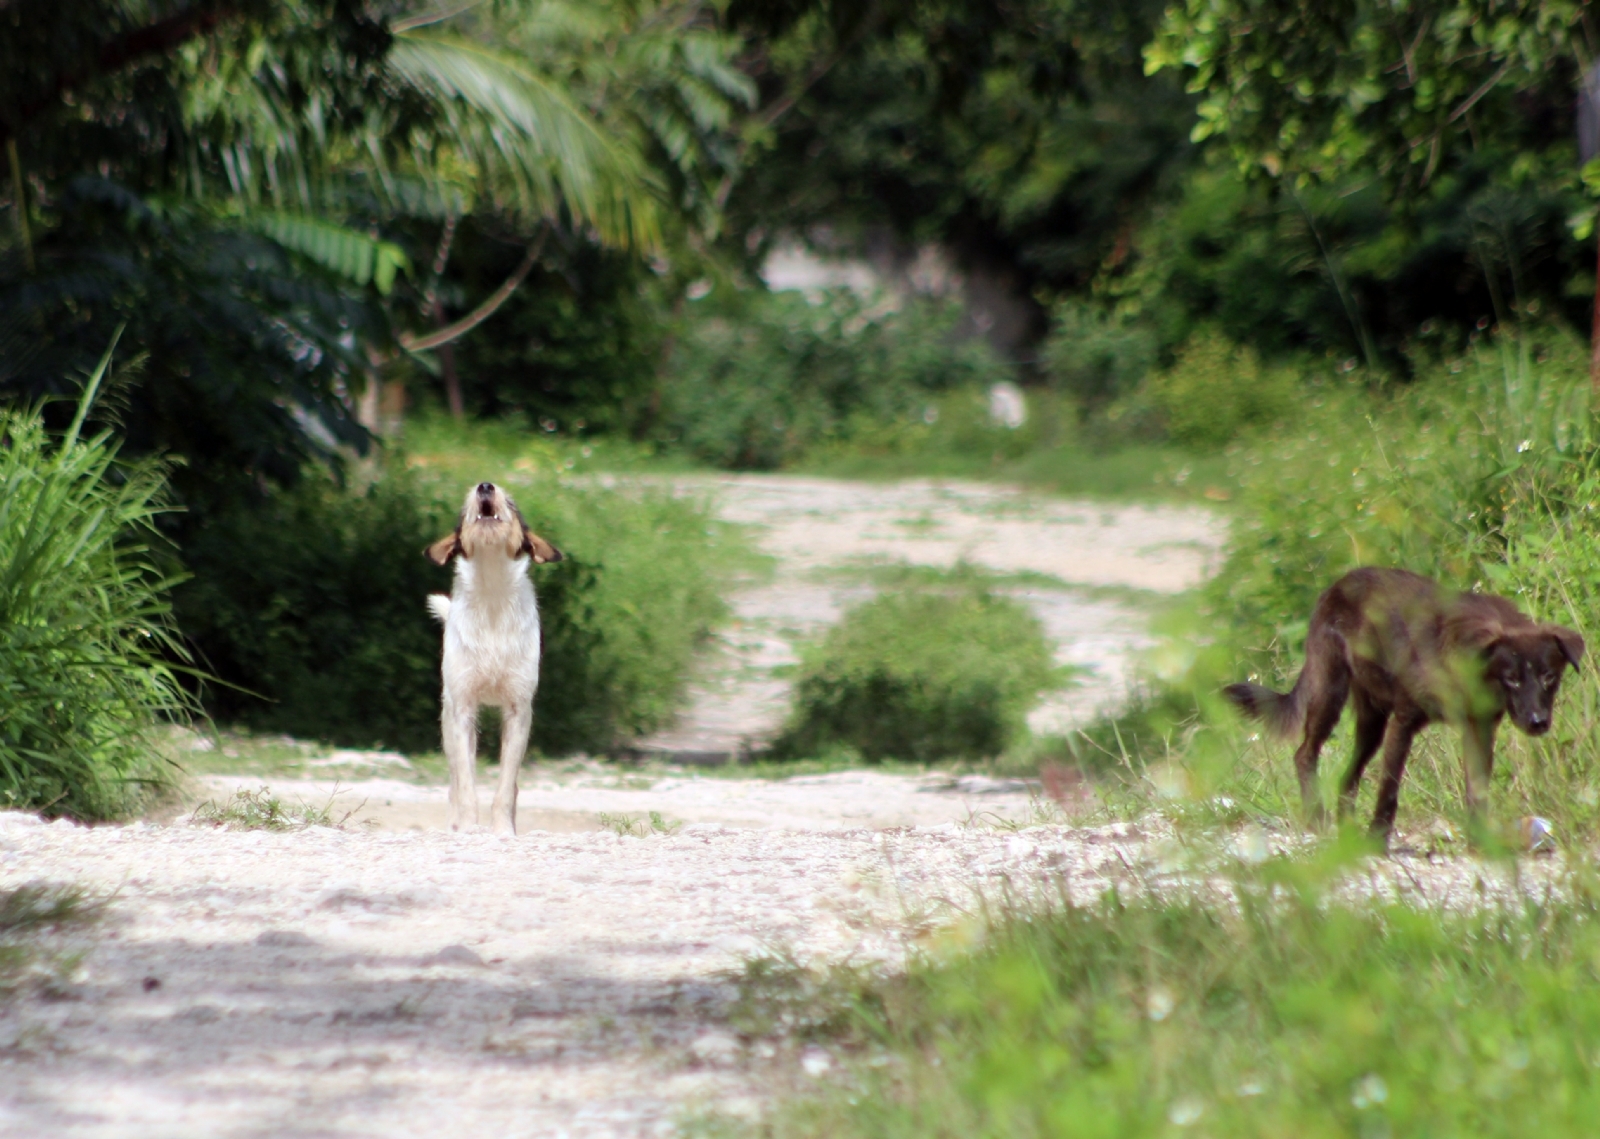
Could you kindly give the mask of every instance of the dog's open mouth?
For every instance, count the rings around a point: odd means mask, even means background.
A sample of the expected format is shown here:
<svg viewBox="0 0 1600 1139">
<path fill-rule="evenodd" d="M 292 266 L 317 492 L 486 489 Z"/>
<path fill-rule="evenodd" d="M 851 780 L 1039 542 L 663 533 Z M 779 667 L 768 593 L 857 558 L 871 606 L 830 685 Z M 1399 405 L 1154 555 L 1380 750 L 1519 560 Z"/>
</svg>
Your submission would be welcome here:
<svg viewBox="0 0 1600 1139">
<path fill-rule="evenodd" d="M 479 500 L 479 520 L 483 520 L 500 521 L 499 517 L 495 509 L 495 505 L 492 499 L 486 498 Z"/>
</svg>

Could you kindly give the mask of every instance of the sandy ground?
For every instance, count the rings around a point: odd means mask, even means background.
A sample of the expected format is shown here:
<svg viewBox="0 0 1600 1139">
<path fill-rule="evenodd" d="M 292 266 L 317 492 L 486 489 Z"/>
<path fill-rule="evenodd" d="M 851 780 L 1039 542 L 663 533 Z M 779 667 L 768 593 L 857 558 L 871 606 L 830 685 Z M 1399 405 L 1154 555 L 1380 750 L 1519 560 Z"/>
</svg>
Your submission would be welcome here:
<svg viewBox="0 0 1600 1139">
<path fill-rule="evenodd" d="M 372 772 L 354 781 L 206 777 L 199 793 L 219 798 L 268 782 L 274 795 L 331 806 L 344 828 L 240 833 L 177 822 L 88 829 L 0 812 L 0 889 L 36 882 L 82 885 L 110 899 L 104 920 L 79 936 L 84 962 L 73 980 L 0 1002 L 0 1135 L 81 1137 L 662 1136 L 701 1109 L 749 1115 L 786 1086 L 825 1074 L 831 1059 L 781 1038 L 742 1039 L 728 1025 L 732 975 L 756 953 L 890 962 L 1000 888 L 1098 891 L 1119 875 L 1162 864 L 1164 843 L 1128 824 L 1093 830 L 1046 824 L 1029 787 L 1015 782 L 857 772 L 775 781 L 674 774 L 648 777 L 596 768 L 526 773 L 517 838 L 444 832 L 444 790 L 405 780 L 396 758 L 339 752 L 309 765 Z M 1064 661 L 1093 669 L 1086 681 L 1037 712 L 1039 727 L 1062 729 L 1122 696 L 1133 657 L 1148 643 L 1143 600 L 1194 586 L 1214 555 L 1222 526 L 1204 511 L 1064 503 L 988 486 L 916 482 L 891 486 L 808 479 L 734 477 L 680 481 L 686 493 L 714 493 L 724 517 L 750 524 L 777 565 L 774 576 L 734 597 L 736 620 L 701 676 L 689 715 L 652 747 L 686 759 L 722 758 L 761 739 L 777 725 L 796 644 L 873 590 L 872 569 L 892 562 L 949 568 L 962 560 L 1013 577 L 1003 585 L 1038 611 Z M 623 836 L 598 827 L 601 814 L 645 821 L 653 811 L 670 832 Z"/>
</svg>

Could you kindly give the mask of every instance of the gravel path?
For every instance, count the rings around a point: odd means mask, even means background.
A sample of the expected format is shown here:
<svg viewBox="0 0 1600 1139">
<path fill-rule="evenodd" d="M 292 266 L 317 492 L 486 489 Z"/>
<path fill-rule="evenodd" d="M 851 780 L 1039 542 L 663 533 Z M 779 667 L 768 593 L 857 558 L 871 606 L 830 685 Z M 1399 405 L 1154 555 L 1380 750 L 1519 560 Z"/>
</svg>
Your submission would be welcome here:
<svg viewBox="0 0 1600 1139">
<path fill-rule="evenodd" d="M 75 883 L 116 895 L 79 977 L 63 991 L 0 1006 L 0 1134 L 70 1136 L 626 1136 L 666 1134 L 696 1106 L 746 1113 L 802 1065 L 785 1041 L 740 1041 L 724 1027 L 733 971 L 750 955 L 779 948 L 804 959 L 894 959 L 955 905 L 970 910 L 975 890 L 1069 866 L 1087 891 L 1130 859 L 1128 830 L 1042 828 L 1014 833 L 950 824 L 892 831 L 735 829 L 705 822 L 641 839 L 602 831 L 505 837 L 432 831 L 383 833 L 315 828 L 289 833 L 219 831 L 181 825 L 86 828 L 0 814 L 0 888 L 44 879 Z"/>
</svg>

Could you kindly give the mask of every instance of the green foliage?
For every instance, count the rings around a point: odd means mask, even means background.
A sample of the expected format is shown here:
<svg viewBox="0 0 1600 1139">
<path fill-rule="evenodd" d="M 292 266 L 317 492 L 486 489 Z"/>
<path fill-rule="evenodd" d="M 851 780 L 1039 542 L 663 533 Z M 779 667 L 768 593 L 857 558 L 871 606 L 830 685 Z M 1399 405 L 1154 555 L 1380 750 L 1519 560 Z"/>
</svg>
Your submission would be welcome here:
<svg viewBox="0 0 1600 1139">
<path fill-rule="evenodd" d="M 357 746 L 382 745 L 423 752 L 438 747 L 439 631 L 423 605 L 426 593 L 449 589 L 449 574 L 427 563 L 421 549 L 454 525 L 458 483 L 429 483 L 396 468 L 358 494 L 320 478 L 269 496 L 252 511 L 236 511 L 201 530 L 184 549 L 195 578 L 177 596 L 182 627 L 217 674 L 248 692 L 217 687 L 208 695 L 215 714 L 261 728 Z M 721 612 L 722 551 L 701 508 L 665 494 L 590 488 L 506 477 L 527 518 L 568 555 L 563 563 L 534 571 L 542 615 L 544 656 L 535 714 L 534 745 L 546 752 L 603 751 L 665 722 L 676 709 L 693 649 Z"/>
<path fill-rule="evenodd" d="M 943 240 L 976 272 L 997 270 L 989 281 L 1021 298 L 1085 287 L 1106 263 L 1117 264 L 1126 256 L 1129 229 L 1190 158 L 1191 103 L 1176 75 L 1143 76 L 1138 52 L 1162 20 L 1160 0 L 1121 4 L 1034 0 L 998 5 L 980 0 L 941 0 L 901 5 L 734 3 L 729 14 L 734 26 L 753 30 L 774 111 L 730 200 L 731 225 L 758 246 L 775 236 L 824 226 L 836 240 L 881 243 L 886 230 L 908 243 Z"/>
<path fill-rule="evenodd" d="M 1056 308 L 1051 334 L 1042 349 L 1043 369 L 1050 382 L 1076 398 L 1084 407 L 1096 407 L 1132 392 L 1156 365 L 1158 344 L 1151 329 L 1136 323 L 1119 320 L 1104 310 L 1079 301 L 1066 301 Z"/>
<path fill-rule="evenodd" d="M 724 310 L 695 314 L 676 348 L 666 377 L 660 428 L 666 441 L 715 466 L 772 470 L 811 449 L 887 423 L 923 416 L 931 394 L 1010 378 L 1009 370 L 981 340 L 954 340 L 954 312 L 939 304 L 915 302 L 898 311 L 887 311 L 843 290 L 814 305 L 798 293 L 755 294 Z"/>
<path fill-rule="evenodd" d="M 1159 34 L 1146 50 L 1147 70 L 1194 68 L 1189 90 L 1202 94 L 1195 137 L 1224 136 L 1244 163 L 1263 166 L 1273 174 L 1308 172 L 1341 180 L 1356 166 L 1384 171 L 1390 180 L 1423 187 L 1441 165 L 1441 153 L 1476 146 L 1480 132 L 1512 133 L 1536 101 L 1570 105 L 1573 64 L 1587 58 L 1582 4 L 1571 0 L 1427 0 L 1402 6 L 1363 0 L 1308 8 L 1291 0 L 1188 0 L 1169 9 Z"/>
<path fill-rule="evenodd" d="M 316 217 L 279 212 L 268 212 L 250 219 L 257 228 L 278 243 L 360 286 L 373 283 L 380 294 L 387 295 L 392 291 L 397 272 L 410 272 L 409 260 L 398 246 Z"/>
<path fill-rule="evenodd" d="M 668 312 L 663 285 L 637 258 L 582 242 L 548 251 L 537 268 L 490 322 L 454 347 L 467 408 L 484 416 L 519 416 L 527 422 L 551 424 L 571 436 L 622 431 L 640 422 L 655 386 Z M 449 308 L 491 290 L 513 270 L 521 252 L 494 240 L 469 218 L 457 233 Z"/>
<path fill-rule="evenodd" d="M 172 583 L 152 552 L 155 519 L 162 512 L 166 470 L 156 463 L 119 463 L 117 442 L 108 431 L 85 438 L 80 432 L 109 361 L 109 353 L 87 385 L 71 427 L 60 437 L 48 432 L 38 409 L 0 410 L 0 807 L 31 809 L 90 820 L 123 815 L 166 777 L 153 757 L 153 732 L 164 718 L 185 716 L 190 707 L 175 674 L 185 655 L 176 640 L 166 594 Z"/>
<path fill-rule="evenodd" d="M 883 595 L 851 611 L 804 654 L 796 685 L 791 723 L 774 750 L 783 755 L 810 756 L 841 747 L 852 748 L 871 761 L 892 758 L 915 760 L 996 757 L 1025 734 L 1025 714 L 1055 679 L 1050 646 L 1036 617 L 1023 603 L 960 584 L 951 592 L 912 588 Z"/>
<path fill-rule="evenodd" d="M 1143 395 L 1169 437 L 1180 444 L 1201 448 L 1222 446 L 1246 429 L 1268 425 L 1287 415 L 1294 406 L 1297 385 L 1293 376 L 1284 369 L 1265 369 L 1253 349 L 1233 345 L 1215 331 L 1201 332 L 1179 351 L 1173 367 L 1151 378 Z"/>
<path fill-rule="evenodd" d="M 1028 911 L 1002 909 L 980 949 L 913 964 L 907 977 L 818 988 L 833 999 L 802 1021 L 837 1039 L 853 1058 L 843 1087 L 803 1096 L 763 1125 L 770 1136 L 893 1137 L 1166 1136 L 1180 1131 L 1229 1136 L 1469 1135 L 1587 1135 L 1600 1100 L 1590 1061 L 1600 1033 L 1594 978 L 1600 935 L 1592 871 L 1572 875 L 1555 901 L 1479 900 L 1470 912 L 1335 900 L 1333 884 L 1302 868 L 1270 863 L 1260 872 L 1228 875 L 1236 903 L 1155 895 Z"/>
<path fill-rule="evenodd" d="M 1230 616 L 1244 643 L 1260 645 L 1277 636 L 1294 652 L 1317 594 L 1340 573 L 1359 564 L 1400 564 L 1460 588 L 1480 584 L 1513 594 L 1534 584 L 1509 567 L 1534 563 L 1523 543 L 1542 545 L 1560 531 L 1589 532 L 1587 496 L 1594 428 L 1588 401 L 1584 349 L 1564 332 L 1550 331 L 1480 342 L 1465 353 L 1440 360 L 1420 382 L 1374 394 L 1356 383 L 1323 383 L 1298 405 L 1298 430 L 1263 439 L 1237 454 L 1240 511 L 1221 572 L 1208 588 L 1214 607 Z"/>
</svg>

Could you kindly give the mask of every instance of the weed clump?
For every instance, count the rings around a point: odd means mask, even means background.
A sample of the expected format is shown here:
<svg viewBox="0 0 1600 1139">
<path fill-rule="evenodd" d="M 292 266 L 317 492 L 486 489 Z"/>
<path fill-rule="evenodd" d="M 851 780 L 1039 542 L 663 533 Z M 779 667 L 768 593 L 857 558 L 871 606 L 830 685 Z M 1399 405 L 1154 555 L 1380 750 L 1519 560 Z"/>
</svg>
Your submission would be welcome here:
<svg viewBox="0 0 1600 1139">
<path fill-rule="evenodd" d="M 803 655 L 789 727 L 773 747 L 778 755 L 799 757 L 847 747 L 869 760 L 895 758 L 919 761 L 996 757 L 1023 736 L 1027 711 L 1057 679 L 1049 643 L 1037 618 L 1021 603 L 976 587 L 951 591 L 913 590 L 883 595 L 853 610 Z"/>
<path fill-rule="evenodd" d="M 280 831 L 301 829 L 312 826 L 337 827 L 349 816 L 337 820 L 333 815 L 329 804 L 319 807 L 303 804 L 289 805 L 270 793 L 270 789 L 264 786 L 257 790 L 240 789 L 227 801 L 209 800 L 197 806 L 190 815 L 191 824 L 235 830 L 265 830 Z"/>
</svg>

